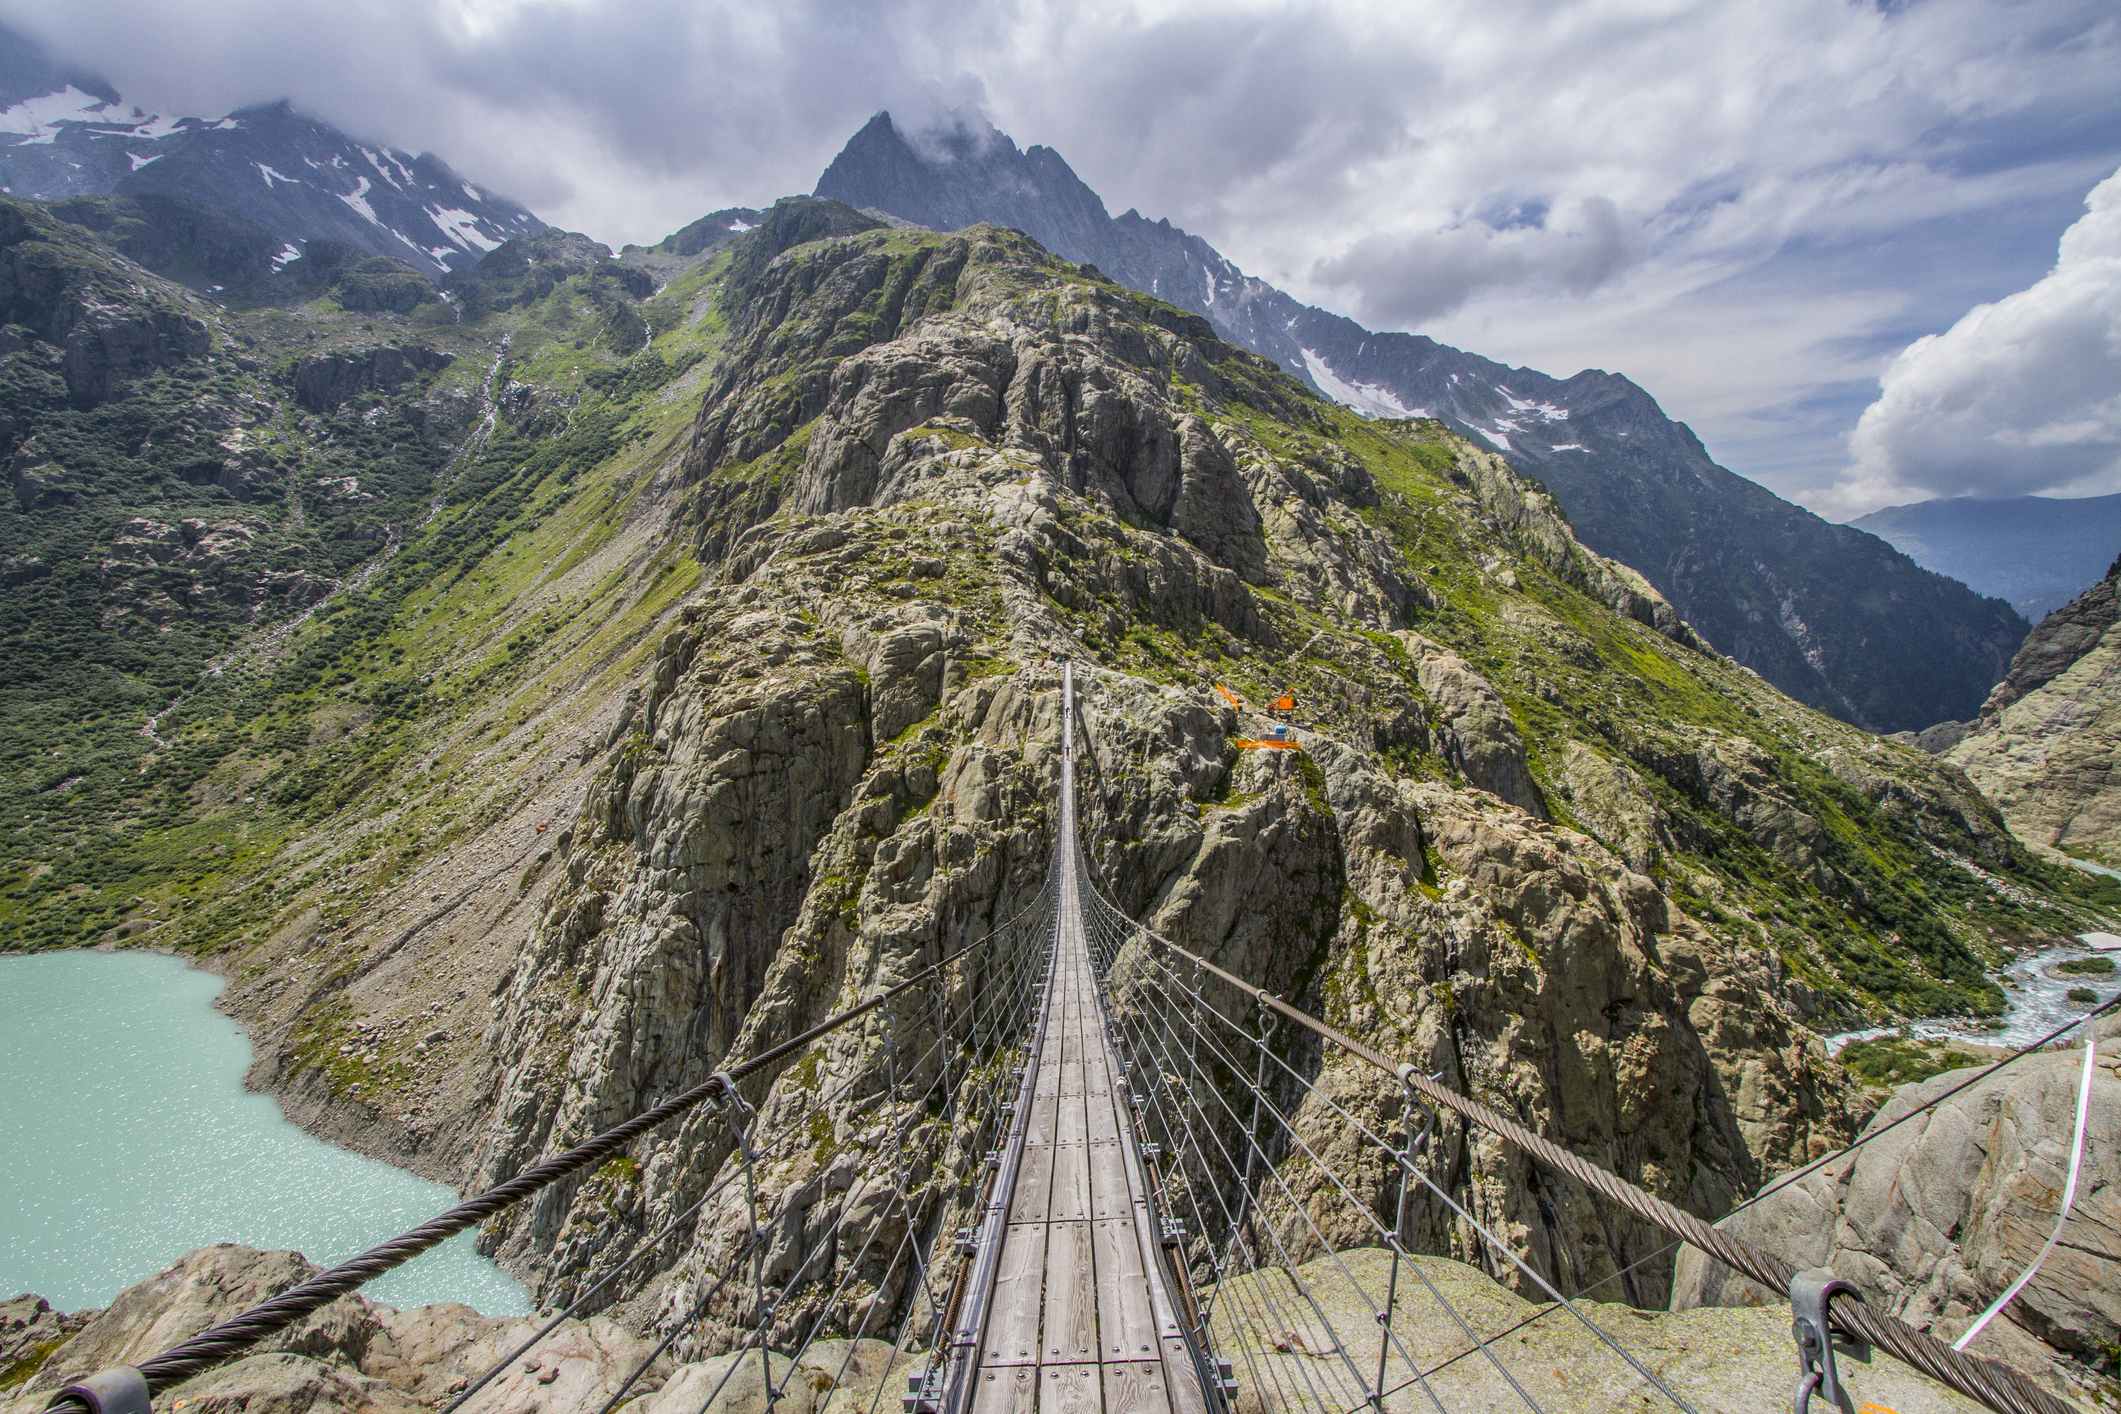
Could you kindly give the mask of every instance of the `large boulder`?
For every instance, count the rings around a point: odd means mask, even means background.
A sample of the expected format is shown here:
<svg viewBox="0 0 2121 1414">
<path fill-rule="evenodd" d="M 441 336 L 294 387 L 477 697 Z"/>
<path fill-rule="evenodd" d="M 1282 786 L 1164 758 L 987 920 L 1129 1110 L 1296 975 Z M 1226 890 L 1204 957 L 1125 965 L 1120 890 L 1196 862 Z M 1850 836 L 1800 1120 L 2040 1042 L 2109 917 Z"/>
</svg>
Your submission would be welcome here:
<svg viewBox="0 0 2121 1414">
<path fill-rule="evenodd" d="M 2001 810 L 2015 835 L 2029 844 L 2052 850 L 2090 850 L 2112 863 L 2121 863 L 2121 772 L 2114 769 L 2121 740 L 2121 579 L 2121 559 L 2105 578 L 2070 604 L 2046 616 L 2030 635 L 1973 725 L 1944 749 L 1944 759 L 1961 768 Z"/>
<path fill-rule="evenodd" d="M 2053 1231 L 2066 1178 L 2084 1052 L 2073 1049 L 2034 1055 L 1989 1075 L 1862 1148 L 1724 1221 L 1724 1229 L 1803 1268 L 1825 1266 L 1858 1285 L 1868 1302 L 1919 1328 L 1953 1340 L 2029 1264 Z M 2063 1239 L 2016 1301 L 1977 1339 L 1974 1350 L 2036 1370 L 2069 1356 L 2097 1362 L 2121 1340 L 2121 1102 L 2121 1028 L 2110 1022 L 2094 1074 L 2085 1156 L 2074 1209 Z M 1673 1305 L 1779 1305 L 1786 1301 L 1688 1248 L 1680 1259 Z M 1962 1069 L 1901 1088 L 1865 1130 L 1875 1134 L 1969 1079 Z"/>
<path fill-rule="evenodd" d="M 407 1414 L 438 1405 L 520 1346 L 544 1323 L 530 1318 L 488 1318 L 463 1305 L 447 1304 L 398 1311 L 354 1294 L 341 1298 L 230 1363 L 215 1367 L 162 1394 L 165 1407 L 201 1408 L 216 1414 L 308 1414 L 313 1411 Z M 104 1368 L 141 1362 L 319 1272 L 300 1254 L 222 1244 L 189 1252 L 159 1274 L 124 1290 L 102 1313 L 53 1321 L 41 1297 L 22 1297 L 0 1308 L 0 1353 L 17 1353 L 24 1334 L 40 1342 L 18 1358 L 39 1362 L 0 1414 L 34 1414 L 55 1390 Z M 565 1321 L 487 1387 L 494 1406 L 530 1414 L 569 1414 L 602 1406 L 637 1371 L 636 1390 L 654 1391 L 671 1370 L 652 1345 L 603 1318 Z"/>
</svg>

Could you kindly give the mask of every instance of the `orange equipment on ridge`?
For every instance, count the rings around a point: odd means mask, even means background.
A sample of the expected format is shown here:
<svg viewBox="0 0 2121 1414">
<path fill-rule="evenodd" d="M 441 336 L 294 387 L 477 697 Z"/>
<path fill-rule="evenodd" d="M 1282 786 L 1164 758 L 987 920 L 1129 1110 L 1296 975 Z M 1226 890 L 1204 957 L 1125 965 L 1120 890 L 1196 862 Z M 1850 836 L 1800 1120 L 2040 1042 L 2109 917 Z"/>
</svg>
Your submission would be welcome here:
<svg viewBox="0 0 2121 1414">
<path fill-rule="evenodd" d="M 1246 710 L 1245 700 L 1231 691 L 1226 687 L 1219 683 L 1215 685 L 1215 690 L 1224 697 L 1235 710 L 1242 711 Z"/>
</svg>

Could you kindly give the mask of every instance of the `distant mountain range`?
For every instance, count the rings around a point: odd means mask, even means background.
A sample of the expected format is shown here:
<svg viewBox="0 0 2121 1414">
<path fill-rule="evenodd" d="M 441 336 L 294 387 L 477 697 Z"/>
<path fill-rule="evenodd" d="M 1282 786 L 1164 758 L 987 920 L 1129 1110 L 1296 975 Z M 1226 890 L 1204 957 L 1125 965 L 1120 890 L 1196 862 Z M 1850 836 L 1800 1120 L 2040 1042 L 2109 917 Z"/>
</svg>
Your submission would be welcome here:
<svg viewBox="0 0 2121 1414">
<path fill-rule="evenodd" d="M 1978 592 L 2006 599 L 2034 623 L 2101 581 L 2110 563 L 2121 553 L 2121 495 L 2066 499 L 2031 497 L 1986 499 L 1952 498 L 1884 508 L 1849 523 L 1884 539 L 1924 567 L 1962 581 Z"/>
<path fill-rule="evenodd" d="M 1972 717 L 2029 628 L 2009 606 L 1928 571 L 1875 536 L 1826 522 L 1713 463 L 1695 436 L 1625 376 L 1590 369 L 1565 380 L 1492 362 L 1416 335 L 1372 332 L 1246 275 L 1200 238 L 1131 210 L 1116 218 L 1051 148 L 1022 149 L 982 123 L 911 142 L 881 113 L 853 137 L 819 180 L 817 194 L 898 222 L 949 230 L 986 220 L 1023 230 L 1060 255 L 1207 317 L 1221 334 L 1274 360 L 1321 393 L 1377 417 L 1431 416 L 1496 448 L 1555 492 L 1585 543 L 1640 570 L 1714 646 L 1800 700 L 1878 732 Z M 208 119 L 144 113 L 97 76 L 63 71 L 29 41 L 0 27 L 0 189 L 38 199 L 136 261 L 202 289 L 248 282 L 305 254 L 305 284 L 336 289 L 346 307 L 396 309 L 435 296 L 413 274 L 447 283 L 506 241 L 547 229 L 533 213 L 462 178 L 437 157 L 364 144 L 279 102 Z M 734 207 L 702 218 L 654 248 L 662 254 L 694 256 L 758 224 L 762 212 Z M 361 251 L 409 266 L 360 267 Z"/>
<path fill-rule="evenodd" d="M 1373 332 L 1245 274 L 1198 236 L 1130 210 L 1115 218 L 1055 151 L 1039 145 L 1026 150 L 982 122 L 908 138 L 881 112 L 855 135 L 820 177 L 815 195 L 944 231 L 986 221 L 1023 230 L 1057 253 L 1208 318 L 1221 334 L 1268 357 L 1328 397 L 1377 417 L 1433 417 L 1492 446 L 1555 492 L 1584 543 L 1642 572 L 1714 646 L 1800 700 L 1875 731 L 1912 729 L 1974 713 L 2030 628 L 2009 605 L 1932 572 L 1871 534 L 1832 524 L 1715 464 L 1689 428 L 1666 417 L 1652 397 L 1622 375 L 1589 369 L 1563 381 L 1532 369 L 1505 366 L 1414 334 Z"/>
<path fill-rule="evenodd" d="M 60 70 L 32 40 L 0 26 L 0 190 L 44 201 L 99 194 L 176 196 L 235 212 L 283 244 L 282 262 L 298 257 L 300 244 L 320 237 L 399 260 L 434 278 L 465 269 L 509 238 L 545 229 L 525 208 L 474 185 L 434 156 L 363 144 L 280 103 L 250 107 L 216 118 L 166 116 L 130 106 L 98 76 Z"/>
</svg>

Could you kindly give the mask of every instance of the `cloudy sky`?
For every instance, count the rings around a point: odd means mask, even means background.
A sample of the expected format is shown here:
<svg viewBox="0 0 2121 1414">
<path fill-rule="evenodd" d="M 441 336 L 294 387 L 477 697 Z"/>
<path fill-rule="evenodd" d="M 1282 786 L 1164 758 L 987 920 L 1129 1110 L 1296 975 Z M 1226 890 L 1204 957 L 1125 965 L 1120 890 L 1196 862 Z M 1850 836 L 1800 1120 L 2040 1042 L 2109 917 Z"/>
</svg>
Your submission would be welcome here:
<svg viewBox="0 0 2121 1414">
<path fill-rule="evenodd" d="M 1054 146 L 1108 202 L 1193 229 L 1249 271 L 1375 327 L 1413 329 L 1489 356 L 1564 376 L 1589 365 L 1628 373 L 1698 431 L 1718 460 L 1836 518 L 1931 495 L 2121 492 L 2121 191 L 2105 188 L 2106 217 L 2087 216 L 2086 196 L 2121 167 L 2121 11 L 2108 0 L 1728 0 L 1419 0 L 1306 4 L 1189 0 L 749 0 L 0 0 L 4 17 L 153 110 L 208 115 L 279 96 L 362 137 L 435 153 L 554 222 L 614 243 L 655 239 L 707 210 L 808 190 L 843 140 L 880 107 L 904 122 L 969 105 L 1020 141 Z"/>
</svg>

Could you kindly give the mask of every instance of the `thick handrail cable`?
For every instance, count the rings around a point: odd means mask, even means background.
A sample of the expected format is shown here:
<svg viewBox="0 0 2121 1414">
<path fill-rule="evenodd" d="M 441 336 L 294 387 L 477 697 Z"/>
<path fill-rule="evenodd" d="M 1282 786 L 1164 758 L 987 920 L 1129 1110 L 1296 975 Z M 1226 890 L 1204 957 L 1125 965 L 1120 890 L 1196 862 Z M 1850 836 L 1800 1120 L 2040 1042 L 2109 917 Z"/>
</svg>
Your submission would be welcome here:
<svg viewBox="0 0 2121 1414">
<path fill-rule="evenodd" d="M 655 1234 L 640 1241 L 630 1255 L 583 1291 L 576 1299 L 534 1332 L 530 1337 L 491 1365 L 478 1378 L 441 1409 L 438 1414 L 453 1414 L 481 1391 L 494 1378 L 544 1340 L 565 1321 L 578 1315 L 607 1287 L 646 1256 L 740 1177 L 741 1171 L 733 1171 L 715 1181 L 703 1195 Z M 807 1124 L 807 1117 L 792 1119 L 775 1135 L 781 1137 L 798 1132 Z M 831 1098 L 843 1096 L 861 1080 L 859 1074 L 842 1082 Z M 940 1038 L 923 1053 L 923 1057 L 940 1049 L 944 1041 Z"/>
<path fill-rule="evenodd" d="M 1771 1290 L 1787 1292 L 1797 1272 L 1788 1263 L 1611 1174 L 1489 1108 L 1430 1079 L 1411 1066 L 1396 1063 L 1381 1053 L 1138 923 L 1139 933 L 1209 972 L 1316 1035 L 1394 1077 L 1429 1101 L 1506 1139 L 1538 1161 L 1573 1178 L 1686 1241 Z M 2018 1371 L 1993 1360 L 1967 1354 L 1856 1301 L 1845 1300 L 1832 1308 L 1832 1317 L 1846 1333 L 1868 1341 L 1912 1367 L 2003 1414 L 2079 1414 L 2071 1406 Z"/>
<path fill-rule="evenodd" d="M 1716 1220 L 1714 1226 L 1720 1227 L 1742 1212 L 1827 1165 L 1847 1157 L 1909 1120 L 1924 1116 L 1955 1095 L 2000 1073 L 2004 1068 L 2026 1056 L 2043 1051 L 2068 1032 L 2096 1020 L 2121 1004 L 2121 993 L 2104 1004 L 2060 1026 L 1992 1062 L 1971 1067 L 1968 1078 L 1934 1096 L 1876 1130 L 1866 1132 L 1843 1147 L 1779 1176 Z M 1575 1301 L 1663 1257 L 1686 1242 L 1676 1238 L 1625 1266 L 1577 1289 L 1569 1299 Z M 1538 1322 L 1557 1309 L 1550 1304 L 1497 1333 L 1496 1340 Z M 1463 1357 L 1468 1351 L 1428 1370 L 1431 1374 Z"/>
<path fill-rule="evenodd" d="M 951 952 L 900 982 L 745 1061 L 724 1068 L 706 1080 L 574 1148 L 541 1163 L 386 1242 L 202 1332 L 136 1366 L 152 1394 L 160 1392 L 226 1360 L 395 1267 L 558 1181 L 620 1151 L 634 1140 L 802 1049 L 938 974 L 943 968 L 996 939 L 1036 906 L 1035 902 L 983 937 Z M 48 1410 L 72 1408 L 86 1412 L 89 1406 L 81 1396 L 62 1391 L 46 1406 Z"/>
</svg>

